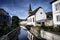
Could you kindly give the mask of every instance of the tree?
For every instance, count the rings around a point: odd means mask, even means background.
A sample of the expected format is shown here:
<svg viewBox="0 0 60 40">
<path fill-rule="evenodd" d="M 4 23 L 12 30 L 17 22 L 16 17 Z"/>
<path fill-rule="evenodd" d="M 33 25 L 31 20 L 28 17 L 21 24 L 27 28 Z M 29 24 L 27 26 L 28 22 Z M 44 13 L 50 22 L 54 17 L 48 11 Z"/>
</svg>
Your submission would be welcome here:
<svg viewBox="0 0 60 40">
<path fill-rule="evenodd" d="M 19 22 L 20 22 L 19 18 L 17 16 L 13 16 L 12 19 L 12 26 L 17 27 L 19 26 Z"/>
</svg>

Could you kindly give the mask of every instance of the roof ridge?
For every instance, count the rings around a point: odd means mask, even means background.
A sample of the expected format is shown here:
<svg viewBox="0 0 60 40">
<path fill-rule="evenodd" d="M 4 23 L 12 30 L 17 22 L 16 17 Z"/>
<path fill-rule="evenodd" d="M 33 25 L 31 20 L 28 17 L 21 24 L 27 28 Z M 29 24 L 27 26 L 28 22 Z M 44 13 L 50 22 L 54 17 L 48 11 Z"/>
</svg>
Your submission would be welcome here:
<svg viewBox="0 0 60 40">
<path fill-rule="evenodd" d="M 36 14 L 37 11 L 41 8 L 43 7 L 40 7 L 36 8 L 33 12 L 32 10 L 32 15 L 29 16 L 29 17 Z"/>
<path fill-rule="evenodd" d="M 36 10 L 40 8 L 43 8 L 39 6 L 39 7 L 34 10 Z"/>
<path fill-rule="evenodd" d="M 37 8 L 33 11 L 33 15 L 34 14 L 41 8 L 43 7 L 39 7 Z"/>
</svg>

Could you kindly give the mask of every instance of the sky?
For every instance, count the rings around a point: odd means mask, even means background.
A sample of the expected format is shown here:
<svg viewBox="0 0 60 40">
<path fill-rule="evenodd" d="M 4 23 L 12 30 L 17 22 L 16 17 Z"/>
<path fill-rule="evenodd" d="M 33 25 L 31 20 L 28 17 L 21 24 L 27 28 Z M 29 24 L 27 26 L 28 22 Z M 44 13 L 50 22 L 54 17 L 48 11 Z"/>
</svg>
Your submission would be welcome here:
<svg viewBox="0 0 60 40">
<path fill-rule="evenodd" d="M 9 14 L 11 16 L 17 16 L 21 19 L 23 19 L 27 18 L 28 14 L 29 3 L 30 5 L 31 3 L 32 10 L 34 10 L 39 7 L 41 6 L 45 11 L 45 12 L 49 12 L 52 11 L 52 5 L 49 3 L 53 0 L 0 0 L 0 8 L 2 8 L 6 10 Z"/>
</svg>

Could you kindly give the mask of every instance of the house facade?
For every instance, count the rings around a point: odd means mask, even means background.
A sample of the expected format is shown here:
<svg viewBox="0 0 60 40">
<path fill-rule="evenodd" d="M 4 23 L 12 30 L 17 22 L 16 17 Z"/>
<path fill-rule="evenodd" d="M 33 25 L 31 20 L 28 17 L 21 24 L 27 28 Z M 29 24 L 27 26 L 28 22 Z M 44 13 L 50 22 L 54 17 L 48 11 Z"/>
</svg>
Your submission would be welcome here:
<svg viewBox="0 0 60 40">
<path fill-rule="evenodd" d="M 27 20 L 27 25 L 31 25 L 36 26 L 36 25 L 42 23 L 40 22 L 45 22 L 46 18 L 46 15 L 44 9 L 41 7 L 39 7 L 33 11 L 32 12 L 31 5 L 30 3 L 29 7 Z"/>
<path fill-rule="evenodd" d="M 47 20 L 45 22 L 45 26 L 49 26 L 47 27 L 52 26 L 54 25 L 53 22 L 53 17 L 52 12 L 47 12 L 46 14 Z"/>
<path fill-rule="evenodd" d="M 11 18 L 10 15 L 4 9 L 0 8 L 0 30 L 1 28 L 5 27 L 5 28 L 9 26 L 11 26 Z M 7 26 L 5 27 L 5 26 Z"/>
<path fill-rule="evenodd" d="M 53 2 L 52 0 L 52 4 L 53 16 L 53 20 L 54 26 L 60 25 L 60 0 L 54 0 Z"/>
</svg>

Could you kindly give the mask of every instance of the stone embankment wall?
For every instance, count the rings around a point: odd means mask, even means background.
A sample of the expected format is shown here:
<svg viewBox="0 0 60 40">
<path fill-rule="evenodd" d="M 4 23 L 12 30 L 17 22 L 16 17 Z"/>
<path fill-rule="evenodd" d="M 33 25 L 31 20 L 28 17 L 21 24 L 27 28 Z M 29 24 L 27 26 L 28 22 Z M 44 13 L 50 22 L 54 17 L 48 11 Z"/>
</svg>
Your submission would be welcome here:
<svg viewBox="0 0 60 40">
<path fill-rule="evenodd" d="M 60 40 L 60 35 L 54 34 L 53 33 L 42 30 L 41 31 L 41 37 L 46 39 L 49 40 Z"/>
<path fill-rule="evenodd" d="M 1 37 L 0 40 L 17 40 L 18 38 L 18 36 L 20 32 L 20 27 L 17 27 L 17 28 L 13 30 L 7 34 Z"/>
</svg>

